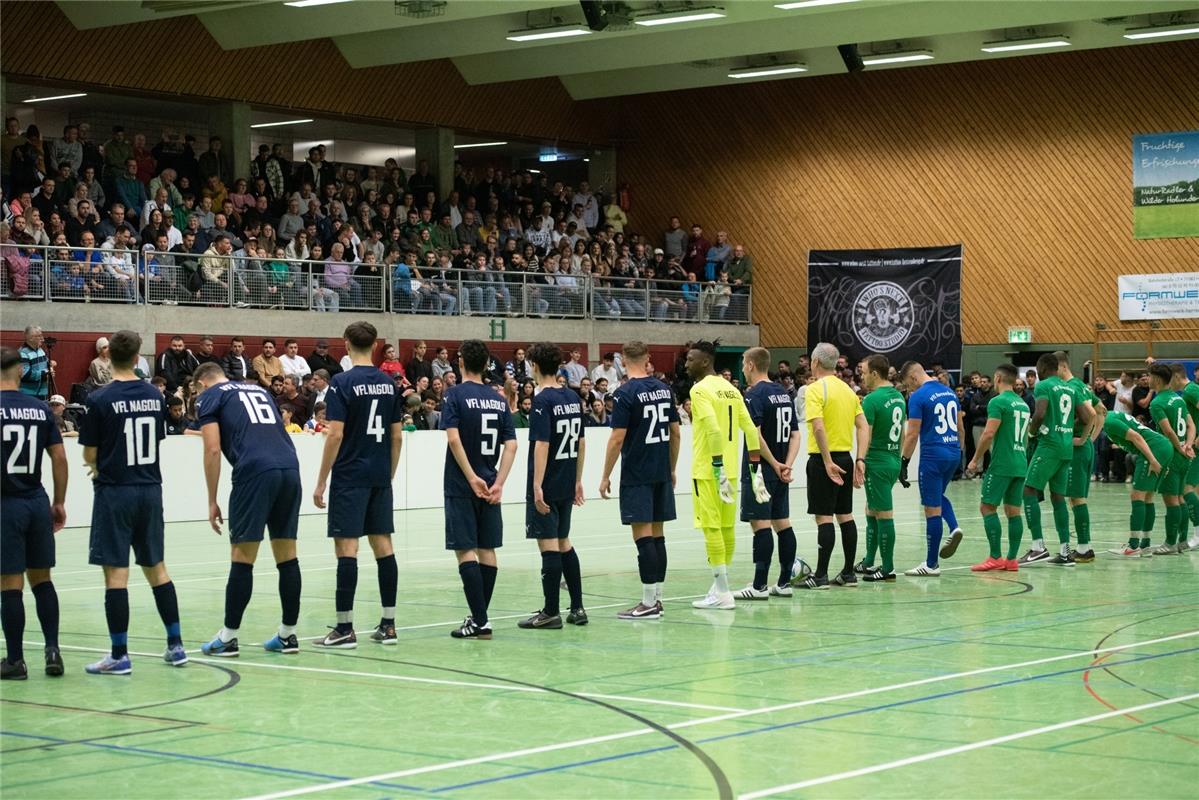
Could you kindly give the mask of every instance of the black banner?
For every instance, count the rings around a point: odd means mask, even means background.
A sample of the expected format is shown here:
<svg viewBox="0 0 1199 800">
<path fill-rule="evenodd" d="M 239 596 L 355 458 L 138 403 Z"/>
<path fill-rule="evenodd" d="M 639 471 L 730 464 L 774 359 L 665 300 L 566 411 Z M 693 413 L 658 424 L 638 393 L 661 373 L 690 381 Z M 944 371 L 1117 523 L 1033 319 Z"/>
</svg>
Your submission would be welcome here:
<svg viewBox="0 0 1199 800">
<path fill-rule="evenodd" d="M 937 361 L 952 371 L 961 368 L 961 245 L 924 248 L 872 250 L 811 250 L 808 261 L 808 349 L 820 342 L 831 342 L 853 362 L 872 354 L 884 354 L 897 368 L 904 360 L 915 359 L 926 365 Z"/>
</svg>

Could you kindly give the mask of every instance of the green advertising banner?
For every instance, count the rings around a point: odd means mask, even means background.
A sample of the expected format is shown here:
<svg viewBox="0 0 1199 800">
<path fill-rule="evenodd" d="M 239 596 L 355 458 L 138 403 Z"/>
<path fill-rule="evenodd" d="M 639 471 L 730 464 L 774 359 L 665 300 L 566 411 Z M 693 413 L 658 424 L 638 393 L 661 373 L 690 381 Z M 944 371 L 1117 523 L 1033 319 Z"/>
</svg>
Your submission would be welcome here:
<svg viewBox="0 0 1199 800">
<path fill-rule="evenodd" d="M 1186 237 L 1199 236 L 1199 131 L 1133 136 L 1133 205 L 1134 237 L 1138 239 Z"/>
</svg>

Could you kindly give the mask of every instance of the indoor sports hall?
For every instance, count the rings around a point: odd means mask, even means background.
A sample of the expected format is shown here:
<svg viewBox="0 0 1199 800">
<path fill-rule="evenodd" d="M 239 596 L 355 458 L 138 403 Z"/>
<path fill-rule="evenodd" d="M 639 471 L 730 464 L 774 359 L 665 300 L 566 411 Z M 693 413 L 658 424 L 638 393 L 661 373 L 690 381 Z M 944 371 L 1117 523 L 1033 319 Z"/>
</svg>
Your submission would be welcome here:
<svg viewBox="0 0 1199 800">
<path fill-rule="evenodd" d="M 1199 4 L 1191 0 L 713 0 L 193 0 L 25 0 L 0 5 L 1 209 L 0 231 L 0 796 L 16 798 L 459 798 L 1190 797 L 1199 771 L 1199 111 Z"/>
</svg>

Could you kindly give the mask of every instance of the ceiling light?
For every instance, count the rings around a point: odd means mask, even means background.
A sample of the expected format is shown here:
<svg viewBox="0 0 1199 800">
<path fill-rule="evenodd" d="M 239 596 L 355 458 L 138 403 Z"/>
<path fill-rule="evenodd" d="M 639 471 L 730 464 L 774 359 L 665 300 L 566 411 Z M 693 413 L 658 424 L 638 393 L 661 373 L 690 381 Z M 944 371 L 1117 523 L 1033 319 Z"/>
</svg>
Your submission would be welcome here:
<svg viewBox="0 0 1199 800">
<path fill-rule="evenodd" d="M 309 118 L 299 119 L 253 124 L 248 127 L 253 129 L 292 125 L 310 123 L 314 121 L 313 119 Z"/>
<path fill-rule="evenodd" d="M 728 78 L 739 79 L 763 77 L 807 72 L 806 66 L 798 64 L 750 67 L 731 70 L 728 74 Z"/>
<path fill-rule="evenodd" d="M 799 0 L 796 2 L 776 3 L 774 7 L 783 10 L 794 10 L 798 9 L 858 2 L 858 0 Z"/>
<path fill-rule="evenodd" d="M 348 2 L 351 0 L 291 0 L 288 2 L 284 2 L 284 5 L 301 8 Z"/>
<path fill-rule="evenodd" d="M 1192 26 L 1184 28 L 1170 27 L 1143 28 L 1131 29 L 1124 34 L 1124 38 L 1134 40 L 1195 34 L 1199 34 L 1199 27 Z"/>
<path fill-rule="evenodd" d="M 647 27 L 679 23 L 702 21 L 724 18 L 726 16 L 722 11 L 714 10 L 685 10 L 662 13 L 651 16 L 634 19 L 634 24 Z"/>
<path fill-rule="evenodd" d="M 26 103 L 33 103 L 57 100 L 74 98 L 86 96 L 86 93 L 71 93 L 68 94 L 44 97 L 38 97 L 30 98 L 24 101 Z"/>
<path fill-rule="evenodd" d="M 593 31 L 581 25 L 573 25 L 568 27 L 558 27 L 546 29 L 535 29 L 511 32 L 506 38 L 511 41 L 520 42 L 590 35 Z"/>
<path fill-rule="evenodd" d="M 493 141 L 491 142 L 472 143 L 460 144 L 455 144 L 453 149 L 464 149 L 499 146 L 507 145 L 508 141 Z"/>
<path fill-rule="evenodd" d="M 985 43 L 981 50 L 988 53 L 996 53 L 1057 48 L 1071 46 L 1068 37 L 1056 36 L 1056 37 Z"/>
<path fill-rule="evenodd" d="M 911 51 L 907 52 L 888 54 L 869 55 L 862 58 L 862 63 L 867 66 L 913 62 L 917 61 L 932 60 L 934 56 L 931 51 Z"/>
</svg>

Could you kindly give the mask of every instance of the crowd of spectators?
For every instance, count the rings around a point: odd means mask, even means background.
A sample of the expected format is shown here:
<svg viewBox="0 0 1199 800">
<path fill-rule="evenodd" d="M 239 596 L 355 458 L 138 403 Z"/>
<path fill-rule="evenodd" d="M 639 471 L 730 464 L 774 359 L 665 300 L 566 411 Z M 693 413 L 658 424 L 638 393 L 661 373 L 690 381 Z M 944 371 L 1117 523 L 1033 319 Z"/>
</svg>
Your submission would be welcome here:
<svg viewBox="0 0 1199 800">
<path fill-rule="evenodd" d="M 0 233 L 7 297 L 40 297 L 46 289 L 54 299 L 207 304 L 332 311 L 369 309 L 434 314 L 578 316 L 589 306 L 596 317 L 665 320 L 748 321 L 753 264 L 745 248 L 718 230 L 711 239 L 699 223 L 685 229 L 677 216 L 656 236 L 629 228 L 627 193 L 599 194 L 584 180 L 574 187 L 530 171 L 472 170 L 457 162 L 447 196 L 438 195 L 439 181 L 424 160 L 409 175 L 391 158 L 381 165 L 363 166 L 328 162 L 324 144 L 312 147 L 304 160 L 294 164 L 279 145 L 262 145 L 250 164 L 234 166 L 218 135 L 199 153 L 194 137 L 167 130 L 153 147 L 141 132 L 130 136 L 118 125 L 101 145 L 86 124 L 65 126 L 61 138 L 44 139 L 35 125 L 21 132 L 16 118 L 7 118 L 0 161 L 4 169 L 3 228 Z"/>
</svg>

